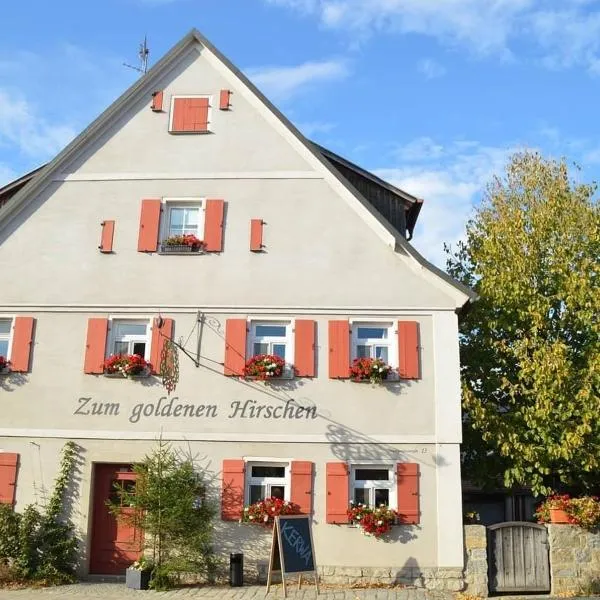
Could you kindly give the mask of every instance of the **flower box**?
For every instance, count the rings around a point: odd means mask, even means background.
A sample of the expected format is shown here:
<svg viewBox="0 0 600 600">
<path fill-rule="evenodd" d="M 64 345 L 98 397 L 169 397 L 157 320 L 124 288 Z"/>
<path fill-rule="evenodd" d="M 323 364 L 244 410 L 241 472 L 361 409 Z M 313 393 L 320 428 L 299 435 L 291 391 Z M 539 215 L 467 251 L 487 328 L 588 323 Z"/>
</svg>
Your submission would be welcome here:
<svg viewBox="0 0 600 600">
<path fill-rule="evenodd" d="M 137 379 L 144 379 L 149 378 L 151 374 L 150 369 L 145 371 L 137 374 L 129 375 L 124 375 L 120 372 L 114 373 L 110 373 L 106 372 L 102 375 L 107 378 L 124 379 L 130 379 L 134 380 Z"/>
<path fill-rule="evenodd" d="M 140 590 L 148 590 L 152 574 L 152 569 L 144 570 L 129 568 L 126 571 L 126 587 L 131 589 Z"/>
<path fill-rule="evenodd" d="M 10 374 L 11 370 L 10 368 L 11 364 L 10 361 L 6 360 L 4 356 L 0 356 L 0 376 L 2 375 L 6 375 Z"/>
<path fill-rule="evenodd" d="M 549 509 L 550 515 L 550 522 L 554 524 L 569 524 L 570 520 L 569 516 L 565 510 L 556 508 Z"/>
<path fill-rule="evenodd" d="M 182 244 L 180 245 L 175 245 L 161 244 L 160 249 L 160 253 L 175 254 L 203 253 L 203 248 L 201 247 Z"/>
<path fill-rule="evenodd" d="M 265 382 L 273 379 L 282 378 L 285 374 L 285 361 L 279 357 L 274 355 L 264 354 L 252 356 L 247 362 L 244 368 L 244 378 L 248 380 L 257 380 Z"/>
<path fill-rule="evenodd" d="M 376 359 L 365 357 L 354 359 L 351 366 L 349 375 L 352 382 L 359 383 L 381 384 L 386 380 L 391 371 L 391 367 L 382 360 L 377 358 Z"/>
<path fill-rule="evenodd" d="M 152 369 L 152 365 L 141 356 L 137 355 L 127 355 L 111 355 L 104 363 L 104 375 L 108 377 L 135 378 L 148 377 Z"/>
</svg>

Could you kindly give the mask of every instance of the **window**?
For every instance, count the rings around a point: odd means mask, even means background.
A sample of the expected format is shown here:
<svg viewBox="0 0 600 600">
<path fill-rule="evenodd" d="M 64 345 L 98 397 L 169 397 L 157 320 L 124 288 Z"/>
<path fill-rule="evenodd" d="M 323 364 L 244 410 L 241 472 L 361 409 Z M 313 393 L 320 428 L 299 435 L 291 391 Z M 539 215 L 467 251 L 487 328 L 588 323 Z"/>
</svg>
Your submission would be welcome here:
<svg viewBox="0 0 600 600">
<path fill-rule="evenodd" d="M 246 464 L 246 498 L 248 505 L 267 498 L 274 497 L 289 501 L 290 495 L 289 463 L 254 462 Z"/>
<path fill-rule="evenodd" d="M 354 322 L 352 325 L 352 359 L 361 358 L 377 358 L 383 360 L 395 370 L 398 366 L 398 345 L 397 336 L 392 323 L 382 323 Z M 397 375 L 397 372 L 393 370 L 389 373 L 388 380 Z"/>
<path fill-rule="evenodd" d="M 206 95 L 182 96 L 173 96 L 171 100 L 170 122 L 169 129 L 170 133 L 208 133 L 211 116 L 211 97 Z"/>
<path fill-rule="evenodd" d="M 163 213 L 164 217 L 162 239 L 174 236 L 193 235 L 202 240 L 204 235 L 203 231 L 204 223 L 204 208 L 202 199 L 165 199 L 164 204 L 165 209 Z"/>
<path fill-rule="evenodd" d="M 11 330 L 12 320 L 10 319 L 0 319 L 0 357 L 9 358 L 9 350 Z"/>
<path fill-rule="evenodd" d="M 352 467 L 351 478 L 351 500 L 356 504 L 363 504 L 371 506 L 379 506 L 383 504 L 390 507 L 396 507 L 396 483 L 394 471 L 391 466 L 369 465 L 358 465 Z"/>
<path fill-rule="evenodd" d="M 107 350 L 108 355 L 115 354 L 136 354 L 143 357 L 148 360 L 150 356 L 150 334 L 149 329 L 150 325 L 149 321 L 142 320 L 138 321 L 113 320 L 111 326 L 111 334 Z"/>
<path fill-rule="evenodd" d="M 292 322 L 268 321 L 252 321 L 250 329 L 251 335 L 249 336 L 250 342 L 249 355 L 254 356 L 262 354 L 268 354 L 277 356 L 285 360 L 287 367 L 286 366 L 285 376 L 290 376 L 294 373 L 292 367 L 294 358 L 293 354 L 294 352 Z"/>
</svg>

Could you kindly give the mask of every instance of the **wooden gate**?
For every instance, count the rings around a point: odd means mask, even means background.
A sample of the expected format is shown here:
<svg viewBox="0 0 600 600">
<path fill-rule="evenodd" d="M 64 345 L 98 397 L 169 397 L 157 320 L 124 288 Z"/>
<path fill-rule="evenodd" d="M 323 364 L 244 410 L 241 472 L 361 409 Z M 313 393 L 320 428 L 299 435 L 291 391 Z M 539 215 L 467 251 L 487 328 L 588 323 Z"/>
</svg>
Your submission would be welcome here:
<svg viewBox="0 0 600 600">
<path fill-rule="evenodd" d="M 493 525 L 488 527 L 488 548 L 489 588 L 492 593 L 508 592 L 512 593 L 531 592 L 550 592 L 550 584 L 549 553 L 546 528 L 542 525 L 526 522 L 508 522 Z"/>
</svg>

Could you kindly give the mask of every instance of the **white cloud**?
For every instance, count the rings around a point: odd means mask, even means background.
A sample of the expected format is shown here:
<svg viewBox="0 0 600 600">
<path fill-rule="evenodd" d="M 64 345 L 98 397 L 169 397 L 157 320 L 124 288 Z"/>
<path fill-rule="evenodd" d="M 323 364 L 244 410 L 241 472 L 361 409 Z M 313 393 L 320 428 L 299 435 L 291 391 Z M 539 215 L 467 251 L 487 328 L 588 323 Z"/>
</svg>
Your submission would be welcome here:
<svg viewBox="0 0 600 600">
<path fill-rule="evenodd" d="M 425 79 L 433 79 L 441 77 L 446 74 L 447 71 L 445 67 L 438 62 L 430 58 L 420 60 L 417 64 L 417 70 L 424 75 Z"/>
<path fill-rule="evenodd" d="M 269 97 L 279 100 L 287 99 L 301 90 L 315 83 L 339 80 L 348 76 L 349 70 L 345 62 L 336 60 L 316 62 L 306 62 L 300 65 L 288 67 L 268 66 L 247 69 L 247 73 L 251 80 Z"/>
<path fill-rule="evenodd" d="M 51 124 L 41 117 L 35 107 L 22 96 L 0 89 L 0 146 L 11 146 L 29 157 L 45 159 L 61 150 L 74 136 L 76 132 L 69 124 Z"/>
<path fill-rule="evenodd" d="M 464 227 L 485 187 L 494 174 L 501 173 L 508 157 L 517 149 L 487 146 L 471 141 L 457 141 L 445 146 L 427 138 L 419 138 L 396 150 L 396 156 L 402 161 L 411 162 L 394 167 L 375 170 L 378 175 L 411 194 L 425 199 L 414 234 L 413 245 L 430 261 L 442 268 L 445 264 L 444 243 L 454 244 L 464 236 Z"/>
<path fill-rule="evenodd" d="M 591 8 L 598 0 L 323 0 L 264 0 L 265 2 L 298 10 L 316 16 L 324 26 L 349 31 L 353 37 L 357 33 L 366 34 L 381 30 L 417 34 L 434 38 L 446 44 L 465 47 L 479 55 L 497 55 L 505 59 L 511 58 L 518 53 L 540 61 L 545 65 L 553 68 L 580 65 L 595 73 L 600 73 L 600 13 Z"/>
<path fill-rule="evenodd" d="M 296 125 L 301 132 L 307 137 L 311 137 L 319 133 L 328 133 L 335 128 L 335 124 L 327 122 L 312 121 L 314 122 L 295 123 Z"/>
</svg>

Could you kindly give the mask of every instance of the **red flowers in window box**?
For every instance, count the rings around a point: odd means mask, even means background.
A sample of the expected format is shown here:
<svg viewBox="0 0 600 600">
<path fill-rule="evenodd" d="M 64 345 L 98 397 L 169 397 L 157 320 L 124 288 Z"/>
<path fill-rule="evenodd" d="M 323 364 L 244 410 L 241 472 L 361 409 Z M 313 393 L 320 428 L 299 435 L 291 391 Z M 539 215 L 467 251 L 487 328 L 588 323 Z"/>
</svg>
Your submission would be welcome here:
<svg viewBox="0 0 600 600">
<path fill-rule="evenodd" d="M 11 364 L 9 360 L 7 360 L 4 356 L 0 356 L 0 374 L 9 372 Z"/>
<path fill-rule="evenodd" d="M 268 527 L 272 526 L 276 516 L 283 515 L 294 515 L 301 514 L 299 505 L 274 497 L 270 497 L 245 507 L 243 513 L 242 522 L 256 524 Z"/>
<path fill-rule="evenodd" d="M 366 357 L 354 359 L 350 368 L 350 376 L 353 381 L 358 382 L 362 382 L 367 381 L 374 384 L 379 383 L 386 379 L 391 371 L 391 367 L 384 361 L 378 358 L 375 359 L 371 358 Z"/>
<path fill-rule="evenodd" d="M 244 376 L 250 378 L 266 381 L 273 378 L 281 377 L 284 371 L 285 365 L 285 361 L 278 356 L 266 354 L 259 355 L 256 355 L 248 360 L 244 368 Z"/>
<path fill-rule="evenodd" d="M 162 243 L 162 249 L 167 251 L 171 250 L 178 251 L 188 251 L 197 252 L 205 249 L 206 243 L 202 240 L 201 240 L 192 234 L 187 234 L 185 235 L 176 235 L 166 238 Z"/>
<path fill-rule="evenodd" d="M 347 512 L 348 517 L 351 522 L 359 525 L 362 529 L 364 534 L 378 538 L 388 533 L 396 521 L 397 517 L 397 512 L 384 505 L 374 508 L 368 506 L 363 504 L 357 504 L 350 507 Z"/>
<path fill-rule="evenodd" d="M 139 376 L 148 375 L 152 369 L 152 365 L 141 356 L 133 354 L 134 355 L 111 355 L 104 363 L 104 374 L 120 374 L 124 377 Z"/>
</svg>

